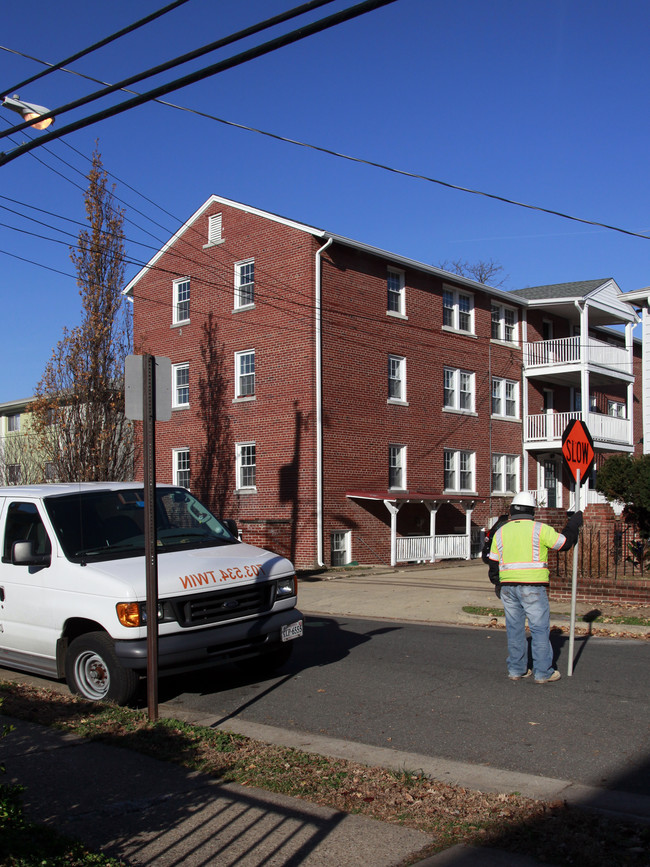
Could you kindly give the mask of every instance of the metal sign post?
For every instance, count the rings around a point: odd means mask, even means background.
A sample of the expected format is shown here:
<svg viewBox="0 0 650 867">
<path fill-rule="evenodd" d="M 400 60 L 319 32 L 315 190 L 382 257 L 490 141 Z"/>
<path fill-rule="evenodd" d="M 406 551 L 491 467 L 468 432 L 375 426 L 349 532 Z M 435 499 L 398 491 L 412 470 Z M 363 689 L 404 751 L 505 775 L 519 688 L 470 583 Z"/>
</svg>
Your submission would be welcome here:
<svg viewBox="0 0 650 867">
<path fill-rule="evenodd" d="M 156 721 L 158 717 L 158 578 L 156 510 L 155 495 L 156 484 L 155 461 L 155 419 L 165 421 L 171 419 L 171 366 L 169 358 L 145 354 L 141 356 L 127 355 L 125 366 L 125 414 L 127 418 L 143 421 L 143 444 L 145 565 L 147 636 L 147 691 L 149 721 Z"/>
<path fill-rule="evenodd" d="M 571 599 L 570 630 L 567 676 L 572 676 L 573 672 L 574 650 L 575 626 L 577 591 L 578 544 L 576 540 L 573 552 L 572 580 Z M 577 510 L 580 511 L 581 488 L 580 479 L 580 469 L 576 470 L 576 502 Z"/>
<path fill-rule="evenodd" d="M 562 450 L 565 463 L 575 482 L 576 502 L 576 511 L 581 511 L 581 488 L 587 478 L 593 464 L 595 456 L 591 434 L 585 424 L 578 419 L 574 419 L 568 424 L 563 433 L 562 440 Z M 575 625 L 577 590 L 578 540 L 577 539 L 573 552 L 569 653 L 567 675 L 571 677 L 573 672 Z"/>
</svg>

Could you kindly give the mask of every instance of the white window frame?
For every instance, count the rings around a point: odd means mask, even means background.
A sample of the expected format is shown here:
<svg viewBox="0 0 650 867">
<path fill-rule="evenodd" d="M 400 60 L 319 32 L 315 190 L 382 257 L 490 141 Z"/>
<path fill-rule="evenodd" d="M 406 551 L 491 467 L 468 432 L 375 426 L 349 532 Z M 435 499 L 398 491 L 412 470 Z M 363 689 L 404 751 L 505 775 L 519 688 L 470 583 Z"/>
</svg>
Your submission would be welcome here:
<svg viewBox="0 0 650 867">
<path fill-rule="evenodd" d="M 235 353 L 235 399 L 240 400 L 247 400 L 254 399 L 256 394 L 255 361 L 255 350 L 251 349 Z M 245 368 L 246 360 L 252 358 L 252 366 Z M 252 389 L 249 383 L 252 378 Z"/>
<path fill-rule="evenodd" d="M 190 320 L 190 297 L 191 291 L 190 278 L 180 278 L 173 281 L 173 325 L 188 323 Z"/>
<path fill-rule="evenodd" d="M 518 420 L 520 417 L 520 393 L 519 382 L 502 377 L 492 377 L 491 404 L 491 414 L 493 417 Z M 509 404 L 514 404 L 513 412 L 507 412 Z"/>
<path fill-rule="evenodd" d="M 627 417 L 627 410 L 625 401 L 613 400 L 608 400 L 608 415 L 615 418 L 624 419 Z"/>
<path fill-rule="evenodd" d="M 492 493 L 497 494 L 514 494 L 520 491 L 520 460 L 519 455 L 494 453 L 492 456 L 491 473 L 491 483 Z M 508 479 L 514 479 L 514 484 L 508 485 Z M 499 480 L 495 484 L 495 478 Z"/>
<path fill-rule="evenodd" d="M 190 448 L 186 447 L 178 448 L 172 450 L 172 472 L 173 484 L 179 487 L 183 487 L 189 490 L 191 482 Z"/>
<path fill-rule="evenodd" d="M 351 531 L 332 531 L 330 535 L 330 561 L 332 567 L 348 565 L 351 561 Z"/>
<path fill-rule="evenodd" d="M 449 367 L 443 367 L 443 409 L 455 412 L 466 413 L 475 413 L 475 372 Z"/>
<path fill-rule="evenodd" d="M 444 449 L 443 469 L 444 473 L 444 491 L 457 493 L 476 492 L 476 459 L 475 452 L 466 450 L 454 449 Z M 463 478 L 469 475 L 469 479 Z"/>
<path fill-rule="evenodd" d="M 443 309 L 443 329 L 466 334 L 475 335 L 474 298 L 472 293 L 453 288 L 449 286 L 444 286 L 442 299 Z"/>
<path fill-rule="evenodd" d="M 395 444 L 389 444 L 389 490 L 406 490 L 407 484 L 406 474 L 407 464 L 407 449 L 405 445 Z"/>
<path fill-rule="evenodd" d="M 387 315 L 406 318 L 405 307 L 405 272 L 394 268 L 389 267 L 387 271 Z"/>
<path fill-rule="evenodd" d="M 402 356 L 389 354 L 388 359 L 388 403 L 406 403 L 406 359 Z"/>
<path fill-rule="evenodd" d="M 234 281 L 235 285 L 234 298 L 234 310 L 248 309 L 254 306 L 255 300 L 255 261 L 253 257 L 234 264 Z M 249 267 L 252 267 L 252 279 L 243 284 L 242 279 Z M 244 289 L 245 295 L 241 296 Z"/>
<path fill-rule="evenodd" d="M 172 408 L 186 408 L 190 406 L 189 395 L 189 362 L 177 364 L 172 365 Z M 187 374 L 186 378 L 184 374 Z"/>
<path fill-rule="evenodd" d="M 7 416 L 7 432 L 11 433 L 15 433 L 20 432 L 21 426 L 21 413 L 14 413 Z"/>
<path fill-rule="evenodd" d="M 491 340 L 513 344 L 518 344 L 519 325 L 518 313 L 516 309 L 493 301 L 491 303 Z M 512 322 L 508 321 L 508 317 L 512 317 Z"/>
<path fill-rule="evenodd" d="M 236 489 L 239 491 L 256 491 L 257 487 L 256 483 L 257 479 L 256 443 L 252 441 L 236 443 Z M 252 466 L 252 479 L 250 470 Z M 253 459 L 251 463 L 251 455 Z"/>
</svg>

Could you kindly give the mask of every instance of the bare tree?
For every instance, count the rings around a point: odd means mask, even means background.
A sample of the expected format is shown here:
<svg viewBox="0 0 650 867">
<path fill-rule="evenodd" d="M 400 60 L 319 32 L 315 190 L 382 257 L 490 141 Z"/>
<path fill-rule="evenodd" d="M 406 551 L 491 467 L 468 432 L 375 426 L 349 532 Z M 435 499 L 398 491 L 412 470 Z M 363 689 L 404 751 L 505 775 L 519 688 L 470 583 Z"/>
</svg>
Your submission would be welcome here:
<svg viewBox="0 0 650 867">
<path fill-rule="evenodd" d="M 116 205 L 112 189 L 108 188 L 100 153 L 95 149 L 84 201 L 89 228 L 80 230 L 77 248 L 71 248 L 71 258 L 77 269 L 77 283 L 82 301 L 82 320 L 80 325 L 64 333 L 54 350 L 36 390 L 34 402 L 31 406 L 34 428 L 44 460 L 49 463 L 56 478 L 62 481 L 124 480 L 132 476 L 134 441 L 133 426 L 124 416 L 124 359 L 131 349 L 132 337 L 130 313 L 121 293 L 124 280 L 124 259 L 123 210 Z"/>
<path fill-rule="evenodd" d="M 503 273 L 503 266 L 495 262 L 492 259 L 484 261 L 483 260 L 473 263 L 458 259 L 459 260 L 445 260 L 436 266 L 442 269 L 476 281 L 477 282 L 497 288 L 503 288 L 509 276 Z"/>
</svg>

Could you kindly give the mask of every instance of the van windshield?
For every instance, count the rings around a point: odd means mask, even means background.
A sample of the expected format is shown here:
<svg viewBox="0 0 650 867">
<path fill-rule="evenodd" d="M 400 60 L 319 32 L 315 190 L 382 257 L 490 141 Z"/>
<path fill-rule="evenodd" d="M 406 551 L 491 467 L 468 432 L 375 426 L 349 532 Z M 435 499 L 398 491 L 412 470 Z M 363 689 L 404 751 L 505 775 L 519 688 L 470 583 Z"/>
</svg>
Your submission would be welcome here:
<svg viewBox="0 0 650 867">
<path fill-rule="evenodd" d="M 92 562 L 144 555 L 144 489 L 129 489 L 120 490 L 82 491 L 61 497 L 46 498 L 44 503 L 66 557 L 73 562 Z M 157 551 L 160 552 L 235 544 L 239 541 L 229 531 L 209 510 L 187 491 L 181 488 L 156 488 Z"/>
</svg>

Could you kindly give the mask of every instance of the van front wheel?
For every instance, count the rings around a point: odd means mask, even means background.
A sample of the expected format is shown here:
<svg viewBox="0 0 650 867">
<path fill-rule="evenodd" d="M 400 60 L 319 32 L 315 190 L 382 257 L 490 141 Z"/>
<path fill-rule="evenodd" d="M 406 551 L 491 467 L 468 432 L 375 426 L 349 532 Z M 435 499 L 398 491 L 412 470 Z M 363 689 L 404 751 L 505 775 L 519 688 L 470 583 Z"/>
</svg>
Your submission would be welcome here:
<svg viewBox="0 0 650 867">
<path fill-rule="evenodd" d="M 102 632 L 92 632 L 80 636 L 72 641 L 67 652 L 65 664 L 66 681 L 71 692 L 91 701 L 112 701 L 119 705 L 125 705 L 134 697 L 139 683 L 139 678 L 135 671 L 123 667 L 117 656 L 112 642 L 109 636 Z"/>
</svg>

